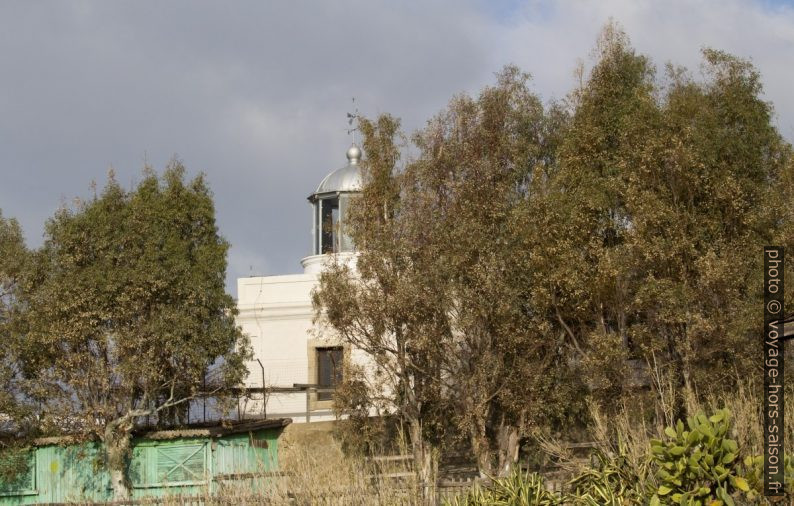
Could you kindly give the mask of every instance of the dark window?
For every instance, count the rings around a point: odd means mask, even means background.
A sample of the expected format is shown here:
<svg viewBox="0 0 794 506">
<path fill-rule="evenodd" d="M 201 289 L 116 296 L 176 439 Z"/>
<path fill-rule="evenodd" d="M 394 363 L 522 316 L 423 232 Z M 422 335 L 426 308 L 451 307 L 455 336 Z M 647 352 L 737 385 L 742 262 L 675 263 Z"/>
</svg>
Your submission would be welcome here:
<svg viewBox="0 0 794 506">
<path fill-rule="evenodd" d="M 339 200 L 335 199 L 323 199 L 321 203 L 322 208 L 321 219 L 321 253 L 337 253 L 339 240 L 337 236 L 339 216 Z"/>
<path fill-rule="evenodd" d="M 317 368 L 318 374 L 317 383 L 320 388 L 334 388 L 342 381 L 343 349 L 340 347 L 332 347 L 328 348 L 317 348 Z M 333 395 L 332 391 L 320 391 L 317 395 L 317 400 L 331 400 Z"/>
</svg>

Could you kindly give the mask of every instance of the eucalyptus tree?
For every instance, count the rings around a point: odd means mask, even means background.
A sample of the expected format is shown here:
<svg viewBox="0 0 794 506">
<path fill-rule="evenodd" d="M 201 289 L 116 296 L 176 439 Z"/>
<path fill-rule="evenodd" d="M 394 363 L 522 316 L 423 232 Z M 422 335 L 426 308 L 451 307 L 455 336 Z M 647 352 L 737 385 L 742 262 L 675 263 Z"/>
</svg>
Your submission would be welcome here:
<svg viewBox="0 0 794 506">
<path fill-rule="evenodd" d="M 750 63 L 720 51 L 703 50 L 703 81 L 696 81 L 680 70 L 668 69 L 670 84 L 664 91 L 655 128 L 658 134 L 648 139 L 640 151 L 642 159 L 627 172 L 625 198 L 633 226 L 627 244 L 635 263 L 635 272 L 643 274 L 632 301 L 637 320 L 631 330 L 630 339 L 646 351 L 665 352 L 686 397 L 711 389 L 728 390 L 737 381 L 760 370 L 761 340 L 756 338 L 760 324 L 763 246 L 772 243 L 786 225 L 782 181 L 791 177 L 791 149 L 773 125 L 771 105 L 763 100 L 760 76 Z"/>
<path fill-rule="evenodd" d="M 761 99 L 760 77 L 749 63 L 718 51 L 704 51 L 704 81 L 694 81 L 685 71 L 669 66 L 663 83 L 649 58 L 637 53 L 617 26 L 608 24 L 598 40 L 594 67 L 563 103 L 545 108 L 528 89 L 526 75 L 509 66 L 476 98 L 459 95 L 412 138 L 417 157 L 399 166 L 398 124 L 390 116 L 362 124 L 366 153 L 364 193 L 352 205 L 347 225 L 358 249 L 358 274 L 339 264 L 323 274 L 314 300 L 318 312 L 345 340 L 371 357 L 381 382 L 369 395 L 389 405 L 410 424 L 415 445 L 444 443 L 426 428 L 451 430 L 451 436 L 467 438 L 483 474 L 504 474 L 517 456 L 518 441 L 533 427 L 576 416 L 585 396 L 615 406 L 635 387 L 633 364 L 648 363 L 673 380 L 677 401 L 670 416 L 680 416 L 697 392 L 725 389 L 757 367 L 760 252 L 763 245 L 776 240 L 791 244 L 791 211 L 783 204 L 792 194 L 791 149 L 772 125 L 771 107 Z"/>
<path fill-rule="evenodd" d="M 544 275 L 531 295 L 535 307 L 546 316 L 547 323 L 555 330 L 570 359 L 583 374 L 590 390 L 602 400 L 619 399 L 625 384 L 625 364 L 630 355 L 629 325 L 633 322 L 631 304 L 637 281 L 643 275 L 634 270 L 633 260 L 625 241 L 633 227 L 624 196 L 629 174 L 640 160 L 641 148 L 659 134 L 654 128 L 658 114 L 654 98 L 654 71 L 646 57 L 635 54 L 616 27 L 607 26 L 597 45 L 597 60 L 588 78 L 568 97 L 570 120 L 557 150 L 555 164 L 549 167 L 545 184 L 536 198 L 526 206 L 523 218 L 527 223 L 527 246 L 534 249 L 530 269 Z"/>
<path fill-rule="evenodd" d="M 365 353 L 374 371 L 358 376 L 372 405 L 382 413 L 395 413 L 406 426 L 420 479 L 427 487 L 432 480 L 438 453 L 437 427 L 440 393 L 440 362 L 448 332 L 442 302 L 435 294 L 441 280 L 438 272 L 428 265 L 435 262 L 435 253 L 424 237 L 426 231 L 415 222 L 404 219 L 409 212 L 401 197 L 400 143 L 402 138 L 398 119 L 383 114 L 373 122 L 360 117 L 359 127 L 363 135 L 363 146 L 366 157 L 362 164 L 365 182 L 361 196 L 356 198 L 349 211 L 346 226 L 357 248 L 357 268 L 353 270 L 343 263 L 332 264 L 321 274 L 319 286 L 312 294 L 318 320 L 331 327 L 342 340 Z"/>
<path fill-rule="evenodd" d="M 685 70 L 668 65 L 665 85 L 661 83 L 649 58 L 636 53 L 621 30 L 609 24 L 598 41 L 596 62 L 586 81 L 572 94 L 572 118 L 561 145 L 546 196 L 528 219 L 547 232 L 536 238 L 536 269 L 546 273 L 546 286 L 534 299 L 536 307 L 546 307 L 550 322 L 558 327 L 587 376 L 590 388 L 602 401 L 619 400 L 628 386 L 627 359 L 633 358 L 650 363 L 673 380 L 677 397 L 675 417 L 685 410 L 686 401 L 704 392 L 725 389 L 758 368 L 760 341 L 754 338 L 759 324 L 761 248 L 779 236 L 786 221 L 779 182 L 791 179 L 790 148 L 772 124 L 771 106 L 761 98 L 760 76 L 748 62 L 715 50 L 704 50 L 704 81 L 695 81 Z"/>
<path fill-rule="evenodd" d="M 530 427 L 546 421 L 554 390 L 547 388 L 547 380 L 566 364 L 560 362 L 557 345 L 548 335 L 533 306 L 531 295 L 539 274 L 528 269 L 532 247 L 527 248 L 525 224 L 518 218 L 523 207 L 533 200 L 547 166 L 553 164 L 560 127 L 552 107 L 548 114 L 538 97 L 529 90 L 529 76 L 512 65 L 499 72 L 495 85 L 484 88 L 476 98 L 458 95 L 413 138 L 420 152 L 418 158 L 405 169 L 402 204 L 414 211 L 404 218 L 423 230 L 422 240 L 434 250 L 431 268 L 442 275 L 431 297 L 442 300 L 448 333 L 444 337 L 442 390 L 452 408 L 448 412 L 458 431 L 467 437 L 482 476 L 505 475 L 517 460 L 521 439 Z"/>
<path fill-rule="evenodd" d="M 16 349 L 13 345 L 15 332 L 15 314 L 19 309 L 19 300 L 20 278 L 26 267 L 29 254 L 25 246 L 21 228 L 15 219 L 5 219 L 0 213 L 0 341 L 2 345 L 0 349 L 0 431 L 5 432 L 24 426 L 29 420 L 31 406 L 20 392 L 21 367 Z M 0 441 L 1 448 L 9 441 Z"/>
<path fill-rule="evenodd" d="M 366 352 L 375 366 L 375 375 L 387 378 L 386 387 L 372 390 L 370 396 L 388 400 L 393 410 L 408 422 L 414 445 L 443 446 L 445 430 L 469 442 L 482 475 L 505 474 L 518 457 L 519 443 L 527 428 L 548 414 L 551 371 L 561 364 L 556 344 L 547 340 L 528 299 L 535 276 L 526 270 L 528 253 L 516 212 L 529 197 L 532 172 L 552 162 L 560 123 L 558 115 L 547 115 L 539 99 L 528 90 L 528 76 L 509 66 L 498 75 L 497 84 L 484 89 L 477 98 L 458 96 L 411 139 L 419 156 L 398 168 L 397 122 L 385 115 L 373 123 L 361 120 L 365 152 L 365 184 L 362 195 L 354 202 L 346 225 L 358 249 L 357 273 L 340 264 L 323 273 L 314 299 L 318 313 L 349 344 Z M 428 451 L 415 446 L 416 458 L 427 459 Z"/>
<path fill-rule="evenodd" d="M 166 422 L 183 421 L 188 402 L 200 394 L 207 370 L 214 365 L 216 381 L 209 387 L 220 396 L 225 387 L 236 385 L 247 374 L 244 362 L 249 353 L 248 343 L 234 322 L 235 306 L 224 285 L 228 243 L 217 234 L 212 197 L 202 176 L 185 183 L 183 165 L 172 161 L 161 178 L 147 168 L 135 190 L 125 191 L 111 177 L 101 194 L 58 211 L 47 223 L 43 247 L 29 252 L 28 265 L 19 278 L 18 309 L 14 319 L 14 345 L 23 374 L 23 395 L 39 404 L 39 432 L 98 439 L 105 445 L 105 461 L 117 499 L 129 496 L 129 486 L 125 471 L 133 428 L 145 419 Z"/>
</svg>

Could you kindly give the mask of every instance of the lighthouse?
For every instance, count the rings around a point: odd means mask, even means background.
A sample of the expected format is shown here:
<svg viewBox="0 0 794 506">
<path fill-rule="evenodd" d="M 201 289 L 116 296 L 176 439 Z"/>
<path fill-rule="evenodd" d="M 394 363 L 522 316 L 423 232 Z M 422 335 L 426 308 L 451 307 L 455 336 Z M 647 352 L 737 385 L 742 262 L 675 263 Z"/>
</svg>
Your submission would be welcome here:
<svg viewBox="0 0 794 506">
<path fill-rule="evenodd" d="M 242 401 L 241 411 L 245 417 L 290 417 L 295 423 L 333 420 L 333 390 L 344 376 L 343 363 L 360 355 L 343 343 L 327 329 L 320 328 L 313 323 L 312 291 L 318 284 L 319 275 L 329 262 L 343 262 L 355 268 L 355 246 L 343 227 L 353 197 L 362 190 L 361 160 L 363 151 L 353 144 L 346 152 L 347 163 L 326 175 L 308 198 L 311 210 L 311 245 L 308 255 L 300 261 L 304 272 L 297 274 L 238 278 L 238 310 L 237 323 L 250 338 L 254 356 L 252 361 L 247 364 L 249 373 L 245 386 L 260 393 Z"/>
</svg>

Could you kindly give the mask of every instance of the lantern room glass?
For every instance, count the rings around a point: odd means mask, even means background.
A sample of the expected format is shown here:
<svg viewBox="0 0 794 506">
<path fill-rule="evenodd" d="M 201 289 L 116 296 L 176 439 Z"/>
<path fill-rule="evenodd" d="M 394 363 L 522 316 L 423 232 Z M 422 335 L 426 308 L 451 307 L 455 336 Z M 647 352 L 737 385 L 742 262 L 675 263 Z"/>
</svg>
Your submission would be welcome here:
<svg viewBox="0 0 794 506">
<path fill-rule="evenodd" d="M 351 238 L 343 232 L 342 224 L 348 208 L 350 197 L 346 194 L 335 194 L 324 197 L 318 197 L 314 204 L 313 255 L 353 251 L 353 246 Z"/>
</svg>

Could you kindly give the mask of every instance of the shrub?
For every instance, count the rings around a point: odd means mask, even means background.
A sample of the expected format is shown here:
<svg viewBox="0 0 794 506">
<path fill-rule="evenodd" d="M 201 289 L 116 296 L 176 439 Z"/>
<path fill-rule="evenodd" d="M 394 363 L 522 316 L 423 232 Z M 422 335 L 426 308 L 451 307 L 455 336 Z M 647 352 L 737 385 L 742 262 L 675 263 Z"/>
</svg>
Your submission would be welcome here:
<svg viewBox="0 0 794 506">
<path fill-rule="evenodd" d="M 28 473 L 32 454 L 30 448 L 12 444 L 4 448 L 0 449 L 0 493 L 4 484 L 12 484 Z"/>
<path fill-rule="evenodd" d="M 560 495 L 548 490 L 542 477 L 535 473 L 524 473 L 517 470 L 507 477 L 493 480 L 491 484 L 486 487 L 476 486 L 465 495 L 446 501 L 445 506 L 555 506 L 564 504 Z"/>
<path fill-rule="evenodd" d="M 599 451 L 594 456 L 598 462 L 596 466 L 585 469 L 569 482 L 570 493 L 566 495 L 566 503 L 578 506 L 627 505 L 637 505 L 644 504 L 648 495 L 646 491 L 642 489 L 645 481 L 641 475 L 641 470 L 631 465 L 623 452 L 612 458 Z"/>
</svg>

